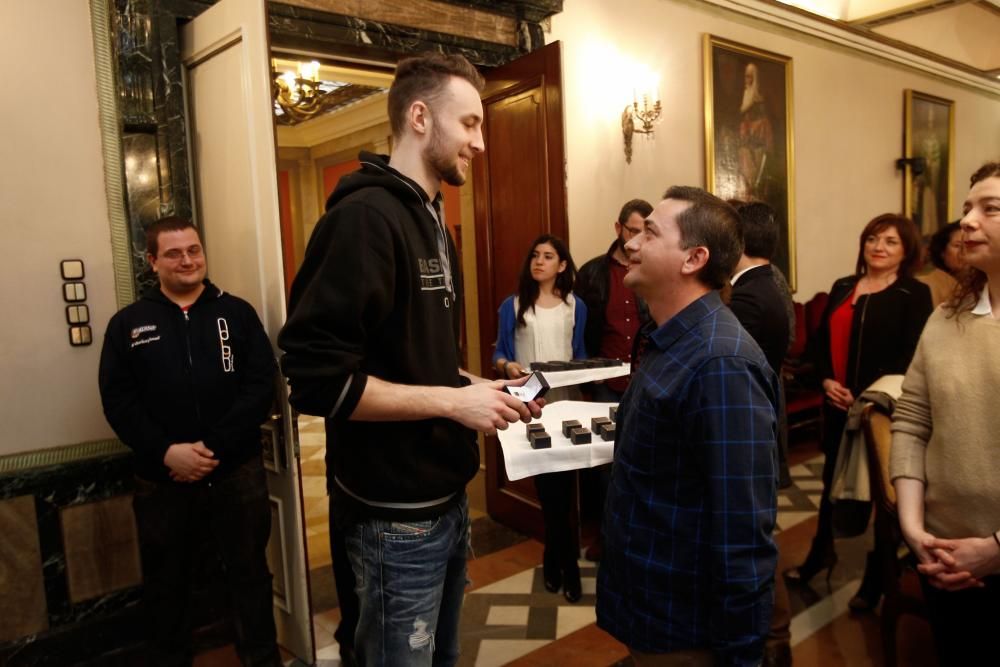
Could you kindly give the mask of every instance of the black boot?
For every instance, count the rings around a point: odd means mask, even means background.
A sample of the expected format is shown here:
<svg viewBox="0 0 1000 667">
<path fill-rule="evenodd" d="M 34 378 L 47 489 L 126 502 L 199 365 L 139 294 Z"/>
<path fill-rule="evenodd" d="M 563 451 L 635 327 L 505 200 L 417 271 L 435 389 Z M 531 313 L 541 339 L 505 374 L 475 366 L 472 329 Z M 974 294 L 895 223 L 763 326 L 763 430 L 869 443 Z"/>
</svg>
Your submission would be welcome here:
<svg viewBox="0 0 1000 667">
<path fill-rule="evenodd" d="M 579 567 L 577 561 L 573 561 L 567 564 L 563 571 L 564 581 L 564 598 L 571 603 L 575 603 L 579 601 L 582 595 L 582 588 Z"/>
<path fill-rule="evenodd" d="M 857 593 L 850 600 L 848 604 L 849 609 L 854 612 L 869 612 L 874 611 L 880 601 L 882 595 L 881 574 L 876 552 L 873 550 L 868 553 L 866 559 L 866 565 L 861 585 Z"/>
<path fill-rule="evenodd" d="M 760 667 L 790 667 L 792 664 L 792 656 L 790 648 L 790 644 L 786 641 L 781 643 L 767 644 L 765 647 L 764 656 Z"/>
<path fill-rule="evenodd" d="M 561 570 L 551 550 L 546 546 L 543 557 L 543 574 L 544 586 L 547 591 L 555 593 L 559 591 L 562 586 L 563 579 Z"/>
</svg>

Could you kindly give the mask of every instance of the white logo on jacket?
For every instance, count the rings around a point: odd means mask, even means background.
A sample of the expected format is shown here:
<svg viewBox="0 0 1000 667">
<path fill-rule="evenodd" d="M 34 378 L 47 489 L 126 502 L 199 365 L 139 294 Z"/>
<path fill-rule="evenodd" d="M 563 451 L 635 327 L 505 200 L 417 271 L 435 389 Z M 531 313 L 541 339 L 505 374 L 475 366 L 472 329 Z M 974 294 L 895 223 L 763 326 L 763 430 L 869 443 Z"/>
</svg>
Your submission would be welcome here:
<svg viewBox="0 0 1000 667">
<path fill-rule="evenodd" d="M 218 318 L 217 323 L 222 359 L 222 365 L 224 372 L 229 373 L 234 372 L 234 362 L 231 347 L 226 343 L 229 339 L 229 333 L 228 324 L 225 318 Z"/>
<path fill-rule="evenodd" d="M 137 339 L 141 334 L 149 332 L 153 332 L 157 330 L 157 325 L 142 325 L 131 330 L 130 335 L 133 340 Z"/>
<path fill-rule="evenodd" d="M 420 273 L 420 287 L 422 291 L 429 291 L 444 290 L 448 289 L 440 259 L 436 258 L 418 258 L 418 265 Z"/>
</svg>

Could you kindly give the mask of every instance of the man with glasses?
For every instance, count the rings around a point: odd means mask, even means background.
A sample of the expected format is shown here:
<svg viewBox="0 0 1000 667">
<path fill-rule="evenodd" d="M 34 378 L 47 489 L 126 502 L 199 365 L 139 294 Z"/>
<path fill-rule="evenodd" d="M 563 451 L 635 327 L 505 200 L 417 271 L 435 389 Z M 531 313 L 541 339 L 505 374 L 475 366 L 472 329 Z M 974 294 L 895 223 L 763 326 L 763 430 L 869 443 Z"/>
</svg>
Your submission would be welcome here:
<svg viewBox="0 0 1000 667">
<path fill-rule="evenodd" d="M 159 284 L 112 317 L 105 334 L 99 373 L 99 385 L 106 418 L 120 439 L 135 452 L 135 511 L 142 558 L 150 665 L 192 664 L 189 610 L 191 580 L 206 567 L 203 551 L 206 542 L 219 553 L 233 611 L 238 653 L 244 665 L 280 665 L 272 607 L 271 577 L 265 555 L 271 515 L 261 454 L 259 425 L 268 418 L 274 396 L 276 364 L 270 342 L 252 305 L 221 290 L 206 279 L 206 262 L 199 234 L 190 221 L 174 217 L 158 220 L 146 230 L 147 258 Z"/>
<path fill-rule="evenodd" d="M 623 284 L 629 266 L 624 245 L 642 231 L 644 219 L 653 211 L 652 205 L 643 199 L 633 199 L 624 204 L 614 224 L 616 237 L 605 254 L 595 257 L 583 265 L 578 273 L 574 293 L 586 303 L 588 315 L 585 328 L 585 346 L 589 356 L 618 359 L 625 363 L 631 363 L 634 342 L 641 325 L 649 318 L 647 305 Z M 591 398 L 599 402 L 619 402 L 628 385 L 629 376 L 622 376 L 591 385 Z M 597 507 L 603 507 L 603 499 L 610 477 L 610 466 L 602 466 L 599 470 Z M 588 560 L 599 561 L 601 556 L 601 540 L 599 532 L 594 542 L 586 549 L 585 556 Z"/>
<path fill-rule="evenodd" d="M 574 293 L 586 303 L 588 315 L 585 331 L 585 345 L 589 356 L 619 359 L 626 363 L 630 362 L 633 342 L 642 322 L 648 319 L 648 311 L 644 303 L 629 289 L 624 286 L 624 279 L 629 264 L 624 247 L 631 238 L 642 230 L 643 221 L 653 210 L 652 205 L 641 199 L 634 199 L 624 204 L 614 225 L 616 237 L 605 254 L 594 258 L 585 263 L 578 272 Z M 599 401 L 618 402 L 627 387 L 629 377 L 620 377 L 594 385 L 593 399 Z"/>
</svg>

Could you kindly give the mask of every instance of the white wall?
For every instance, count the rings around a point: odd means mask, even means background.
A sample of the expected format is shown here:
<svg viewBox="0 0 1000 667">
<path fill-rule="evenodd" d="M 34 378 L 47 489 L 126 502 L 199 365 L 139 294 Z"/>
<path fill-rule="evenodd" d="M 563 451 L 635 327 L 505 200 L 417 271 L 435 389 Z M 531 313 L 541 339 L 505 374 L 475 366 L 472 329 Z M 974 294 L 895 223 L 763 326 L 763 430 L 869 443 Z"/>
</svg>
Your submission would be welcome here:
<svg viewBox="0 0 1000 667">
<path fill-rule="evenodd" d="M 0 61 L 11 64 L 7 85 L 0 88 L 0 125 L 3 137 L 0 164 L 0 223 L 3 233 L 0 294 L 4 317 L 0 337 L 0 455 L 113 437 L 103 418 L 97 388 L 97 370 L 104 327 L 115 310 L 107 205 L 105 200 L 93 50 L 87 0 L 33 0 L 29 2 L 0 2 Z M 75 257 L 84 260 L 94 345 L 75 349 L 69 345 L 59 261 Z"/>
<path fill-rule="evenodd" d="M 958 216 L 970 173 L 983 161 L 1000 157 L 1000 99 L 709 5 L 678 0 L 631 0 L 625 5 L 607 0 L 571 0 L 553 20 L 549 41 L 562 41 L 564 101 L 571 251 L 579 263 L 605 250 L 613 233 L 611 224 L 623 202 L 637 196 L 656 202 L 669 184 L 705 185 L 702 35 L 708 33 L 792 57 L 794 78 L 795 213 L 799 301 L 828 288 L 835 278 L 852 272 L 860 229 L 876 214 L 902 209 L 902 179 L 893 162 L 902 155 L 903 89 L 910 88 L 956 101 L 956 163 L 952 215 Z M 624 106 L 631 101 L 635 74 L 657 77 L 664 110 L 654 138 L 635 137 L 632 164 L 625 164 L 620 119 Z"/>
</svg>

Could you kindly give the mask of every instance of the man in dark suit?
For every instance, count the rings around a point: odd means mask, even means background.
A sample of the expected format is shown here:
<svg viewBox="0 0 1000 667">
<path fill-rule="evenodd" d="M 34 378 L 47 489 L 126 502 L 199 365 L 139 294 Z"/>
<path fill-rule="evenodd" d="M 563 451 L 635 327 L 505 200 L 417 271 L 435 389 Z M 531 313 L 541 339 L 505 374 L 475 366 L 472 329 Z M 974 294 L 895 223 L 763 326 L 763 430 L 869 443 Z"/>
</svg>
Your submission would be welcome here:
<svg viewBox="0 0 1000 667">
<path fill-rule="evenodd" d="M 742 325 L 760 346 L 776 374 L 780 374 L 782 362 L 789 346 L 789 320 L 785 302 L 791 300 L 790 294 L 785 293 L 778 287 L 771 261 L 778 242 L 778 228 L 772 208 L 761 201 L 742 204 L 738 207 L 744 238 L 744 250 L 731 281 L 732 287 L 730 307 Z"/>
<path fill-rule="evenodd" d="M 777 245 L 779 233 L 773 209 L 760 201 L 737 204 L 744 241 L 744 250 L 731 281 L 732 288 L 729 306 L 741 324 L 758 344 L 775 373 L 780 377 L 782 363 L 790 343 L 789 309 L 794 313 L 789 292 L 783 276 L 776 278 L 777 269 L 770 264 Z M 774 609 L 770 630 L 765 647 L 763 666 L 791 665 L 790 636 L 790 606 L 783 579 L 779 575 L 776 579 Z M 784 395 L 782 391 L 778 419 L 778 432 L 780 479 L 790 483 L 787 462 L 787 423 L 785 417 Z"/>
</svg>

